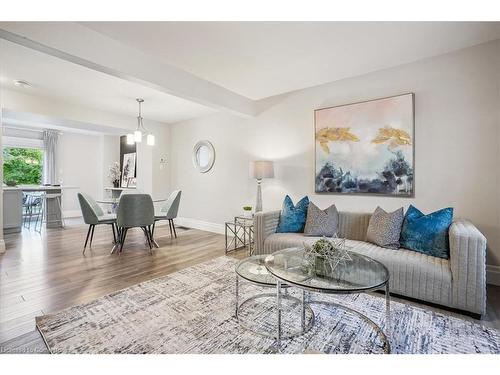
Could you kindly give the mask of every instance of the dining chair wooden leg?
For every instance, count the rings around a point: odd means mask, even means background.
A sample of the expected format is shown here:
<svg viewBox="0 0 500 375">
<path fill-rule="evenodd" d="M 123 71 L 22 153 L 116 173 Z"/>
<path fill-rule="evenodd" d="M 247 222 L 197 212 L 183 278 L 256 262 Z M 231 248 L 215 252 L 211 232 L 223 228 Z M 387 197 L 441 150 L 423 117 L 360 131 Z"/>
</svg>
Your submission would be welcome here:
<svg viewBox="0 0 500 375">
<path fill-rule="evenodd" d="M 150 250 L 149 252 L 151 256 L 152 254 L 152 247 L 155 243 L 152 235 L 152 231 L 151 227 L 153 226 L 148 226 L 147 229 L 147 231 L 149 239 L 150 246 Z"/>
<path fill-rule="evenodd" d="M 148 231 L 147 227 L 141 227 L 141 228 L 143 231 L 145 235 L 147 242 L 147 244 L 151 250 L 152 247 L 151 242 L 149 234 L 149 229 Z"/>
<path fill-rule="evenodd" d="M 152 226 L 150 226 L 150 235 L 151 241 L 154 247 L 158 248 L 160 247 L 154 238 L 155 222 L 154 222 Z"/>
<path fill-rule="evenodd" d="M 171 223 L 173 230 L 175 238 L 177 238 L 177 236 L 175 226 L 173 219 L 171 219 Z"/>
<path fill-rule="evenodd" d="M 86 238 L 83 250 L 83 254 L 85 254 L 86 247 L 88 242 L 90 233 L 92 229 L 93 225 L 89 225 L 89 227 Z"/>
<path fill-rule="evenodd" d="M 126 233 L 127 235 L 128 228 L 123 228 L 122 231 L 122 235 L 120 247 L 120 253 L 122 253 L 124 243 L 126 238 Z"/>
<path fill-rule="evenodd" d="M 92 243 L 94 234 L 95 226 L 96 225 L 92 225 L 92 228 L 90 240 L 89 248 L 92 248 Z"/>
<path fill-rule="evenodd" d="M 113 236 L 113 244 L 117 243 L 116 242 L 115 224 L 113 223 L 111 223 Z"/>
<path fill-rule="evenodd" d="M 173 236 L 173 234 L 171 222 L 172 221 L 168 220 L 170 232 L 171 239 Z"/>
<path fill-rule="evenodd" d="M 117 238 L 115 244 L 114 244 L 112 249 L 110 253 L 111 254 L 112 254 L 116 251 L 118 252 L 121 242 L 121 228 L 118 227 L 115 222 L 116 232 L 116 236 Z"/>
</svg>

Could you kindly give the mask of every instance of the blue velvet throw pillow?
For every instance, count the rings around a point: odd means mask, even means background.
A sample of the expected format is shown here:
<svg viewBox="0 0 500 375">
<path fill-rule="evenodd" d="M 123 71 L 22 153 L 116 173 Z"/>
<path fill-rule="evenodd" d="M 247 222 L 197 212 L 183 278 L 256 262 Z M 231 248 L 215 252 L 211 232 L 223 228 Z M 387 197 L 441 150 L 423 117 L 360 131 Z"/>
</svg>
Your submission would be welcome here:
<svg viewBox="0 0 500 375">
<path fill-rule="evenodd" d="M 276 230 L 277 233 L 298 233 L 303 232 L 306 220 L 307 212 L 309 204 L 309 200 L 307 196 L 303 198 L 294 206 L 292 199 L 287 195 L 284 200 L 282 208 L 279 222 L 278 226 Z"/>
<path fill-rule="evenodd" d="M 401 234 L 400 243 L 401 247 L 428 255 L 445 259 L 449 259 L 449 236 L 448 231 L 453 219 L 453 208 L 445 208 L 426 215 L 413 206 L 411 204 L 406 213 L 403 223 Z"/>
</svg>

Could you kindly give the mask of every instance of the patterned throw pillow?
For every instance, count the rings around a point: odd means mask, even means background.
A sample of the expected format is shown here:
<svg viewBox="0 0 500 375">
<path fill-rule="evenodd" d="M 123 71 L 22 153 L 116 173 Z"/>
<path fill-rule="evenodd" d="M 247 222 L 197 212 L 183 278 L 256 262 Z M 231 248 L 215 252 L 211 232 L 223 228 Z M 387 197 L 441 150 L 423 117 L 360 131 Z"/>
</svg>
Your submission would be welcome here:
<svg viewBox="0 0 500 375">
<path fill-rule="evenodd" d="M 292 199 L 287 195 L 284 200 L 278 226 L 276 230 L 277 233 L 298 233 L 303 232 L 306 219 L 306 216 L 309 203 L 309 200 L 307 196 L 303 198 L 294 206 Z"/>
<path fill-rule="evenodd" d="M 392 249 L 397 249 L 400 247 L 399 240 L 404 217 L 404 213 L 403 208 L 401 208 L 389 213 L 378 206 L 371 217 L 367 231 L 367 241 L 382 247 Z"/>
<path fill-rule="evenodd" d="M 405 216 L 401 233 L 401 247 L 428 255 L 445 259 L 449 259 L 449 235 L 448 231 L 453 219 L 453 207 L 445 208 L 426 215 L 410 204 Z"/>
<path fill-rule="evenodd" d="M 310 201 L 307 213 L 307 217 L 305 226 L 304 231 L 304 236 L 315 236 L 336 237 L 338 228 L 338 212 L 335 205 L 332 205 L 323 211 Z"/>
</svg>

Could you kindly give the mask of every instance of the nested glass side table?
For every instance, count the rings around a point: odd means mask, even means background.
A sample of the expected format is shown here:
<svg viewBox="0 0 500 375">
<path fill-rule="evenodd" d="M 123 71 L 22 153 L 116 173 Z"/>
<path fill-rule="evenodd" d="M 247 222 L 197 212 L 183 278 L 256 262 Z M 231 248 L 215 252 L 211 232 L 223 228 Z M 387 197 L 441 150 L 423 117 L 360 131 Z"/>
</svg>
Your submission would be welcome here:
<svg viewBox="0 0 500 375">
<path fill-rule="evenodd" d="M 278 329 L 275 319 L 276 313 L 276 307 L 275 302 L 276 294 L 273 290 L 277 284 L 277 279 L 267 270 L 265 261 L 268 255 L 255 255 L 242 260 L 235 266 L 235 316 L 242 327 L 259 335 L 277 339 L 276 333 Z M 282 297 L 282 301 L 292 313 L 284 323 L 280 322 L 280 334 L 282 324 L 285 332 L 279 338 L 290 338 L 304 334 L 311 329 L 314 323 L 314 313 L 306 300 L 306 294 L 302 292 L 302 298 L 298 298 L 286 292 Z M 243 282 L 254 286 L 243 293 L 241 289 Z M 287 285 L 282 283 L 281 287 L 286 291 Z M 272 292 L 265 292 L 261 290 L 270 288 Z M 254 292 L 249 295 L 249 291 Z"/>
<path fill-rule="evenodd" d="M 229 221 L 225 223 L 225 255 L 231 252 L 243 248 L 247 248 L 249 257 L 253 254 L 254 230 L 254 223 L 253 216 L 251 217 L 236 216 L 233 221 Z"/>
</svg>

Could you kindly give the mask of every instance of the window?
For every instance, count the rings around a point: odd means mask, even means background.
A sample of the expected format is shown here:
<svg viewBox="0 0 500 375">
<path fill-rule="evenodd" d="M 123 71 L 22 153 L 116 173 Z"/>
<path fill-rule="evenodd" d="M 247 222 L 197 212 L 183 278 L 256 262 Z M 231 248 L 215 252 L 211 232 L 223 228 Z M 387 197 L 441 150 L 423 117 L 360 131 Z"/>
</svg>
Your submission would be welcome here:
<svg viewBox="0 0 500 375">
<path fill-rule="evenodd" d="M 3 152 L 3 164 L 4 182 L 9 184 L 12 182 L 16 184 L 32 184 L 36 185 L 40 184 L 42 179 L 43 157 L 43 150 L 34 148 L 10 147 L 4 147 Z"/>
</svg>

